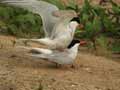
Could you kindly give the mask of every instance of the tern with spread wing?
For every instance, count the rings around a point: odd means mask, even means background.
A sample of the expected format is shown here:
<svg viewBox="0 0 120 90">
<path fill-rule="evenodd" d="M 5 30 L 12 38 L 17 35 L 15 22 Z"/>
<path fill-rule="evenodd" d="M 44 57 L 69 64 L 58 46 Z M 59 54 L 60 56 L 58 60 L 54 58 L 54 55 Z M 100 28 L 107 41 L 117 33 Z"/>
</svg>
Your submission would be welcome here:
<svg viewBox="0 0 120 90">
<path fill-rule="evenodd" d="M 19 40 L 26 41 L 32 41 L 37 42 L 39 43 L 47 46 L 51 49 L 63 49 L 67 47 L 71 42 L 73 38 L 74 34 L 75 31 L 77 26 L 78 26 L 78 24 L 73 18 L 77 17 L 77 15 L 75 11 L 71 10 L 59 10 L 56 6 L 51 4 L 44 1 L 38 0 L 40 1 L 36 0 L 0 0 L 1 3 L 4 3 L 15 6 L 27 9 L 32 12 L 35 13 L 39 14 L 41 16 L 43 23 L 43 27 L 45 34 L 45 38 L 37 39 L 21 39 Z"/>
</svg>

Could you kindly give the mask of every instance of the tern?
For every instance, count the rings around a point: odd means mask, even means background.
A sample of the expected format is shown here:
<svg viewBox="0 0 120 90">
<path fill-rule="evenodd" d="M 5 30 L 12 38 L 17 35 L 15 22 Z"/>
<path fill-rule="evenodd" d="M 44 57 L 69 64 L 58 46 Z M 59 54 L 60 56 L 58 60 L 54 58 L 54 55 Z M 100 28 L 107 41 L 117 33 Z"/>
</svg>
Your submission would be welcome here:
<svg viewBox="0 0 120 90">
<path fill-rule="evenodd" d="M 78 16 L 76 12 L 72 10 L 59 10 L 57 6 L 54 5 L 44 1 L 40 0 L 39 1 L 37 0 L 0 0 L 0 3 L 5 3 L 9 5 L 13 5 L 14 6 L 23 8 L 28 10 L 32 12 L 40 15 L 42 19 L 43 24 L 43 28 L 45 35 L 45 37 L 44 38 L 36 39 L 20 39 L 18 40 L 25 41 L 30 41 L 37 42 L 44 45 L 48 46 L 48 48 L 52 49 L 56 49 L 61 50 L 67 48 L 73 39 L 75 30 L 76 30 L 77 26 L 79 26 L 79 23 L 76 21 L 80 21 L 73 18 L 77 18 Z"/>
<path fill-rule="evenodd" d="M 21 48 L 29 50 L 31 52 L 33 53 L 31 54 L 27 54 L 30 56 L 34 57 L 35 58 L 39 58 L 41 60 L 45 60 L 55 63 L 57 65 L 72 65 L 73 67 L 76 58 L 77 56 L 78 50 L 80 43 L 76 43 L 76 44 L 71 47 L 72 48 L 66 49 L 63 51 L 62 52 L 57 50 L 53 50 L 40 48 L 25 47 L 22 46 Z"/>
</svg>

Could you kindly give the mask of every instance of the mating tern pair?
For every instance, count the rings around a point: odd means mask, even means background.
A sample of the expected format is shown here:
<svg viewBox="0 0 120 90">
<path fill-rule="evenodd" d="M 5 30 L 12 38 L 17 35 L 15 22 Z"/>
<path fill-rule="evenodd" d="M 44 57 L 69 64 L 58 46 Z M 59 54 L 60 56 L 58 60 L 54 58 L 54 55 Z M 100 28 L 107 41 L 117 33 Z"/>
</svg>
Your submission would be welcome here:
<svg viewBox="0 0 120 90">
<path fill-rule="evenodd" d="M 75 18 L 77 19 L 77 15 L 78 16 L 76 12 L 72 10 L 59 10 L 56 6 L 51 4 L 44 1 L 39 0 L 0 0 L 0 3 L 6 3 L 6 4 L 15 6 L 23 8 L 28 10 L 32 12 L 40 15 L 42 19 L 43 23 L 43 27 L 45 34 L 45 38 L 37 39 L 21 39 L 19 40 L 26 41 L 31 41 L 38 42 L 44 45 L 48 46 L 49 49 L 33 48 L 30 49 L 33 50 L 40 51 L 39 54 L 33 54 L 32 56 L 36 57 L 49 59 L 49 60 L 59 64 L 72 64 L 74 60 L 76 57 L 79 45 L 80 44 L 75 44 L 72 48 L 68 49 L 67 48 L 73 39 L 75 31 L 78 25 L 79 25 L 77 21 L 80 21 L 78 20 L 75 20 Z M 50 54 L 42 52 L 44 51 L 48 51 L 49 53 Z M 62 49 L 63 51 L 58 51 Z"/>
</svg>

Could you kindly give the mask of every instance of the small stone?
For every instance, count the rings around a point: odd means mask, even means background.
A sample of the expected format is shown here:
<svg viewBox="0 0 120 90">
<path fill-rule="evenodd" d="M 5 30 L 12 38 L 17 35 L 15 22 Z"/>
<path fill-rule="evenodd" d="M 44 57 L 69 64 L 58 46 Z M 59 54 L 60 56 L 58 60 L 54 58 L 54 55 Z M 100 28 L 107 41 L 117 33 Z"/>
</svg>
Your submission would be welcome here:
<svg viewBox="0 0 120 90">
<path fill-rule="evenodd" d="M 91 69 L 87 67 L 88 68 L 84 68 L 84 71 L 85 69 L 88 73 L 92 73 Z"/>
<path fill-rule="evenodd" d="M 18 57 L 14 54 L 9 57 L 12 58 Z"/>
<path fill-rule="evenodd" d="M 71 87 L 75 87 L 77 85 L 71 85 Z"/>
</svg>

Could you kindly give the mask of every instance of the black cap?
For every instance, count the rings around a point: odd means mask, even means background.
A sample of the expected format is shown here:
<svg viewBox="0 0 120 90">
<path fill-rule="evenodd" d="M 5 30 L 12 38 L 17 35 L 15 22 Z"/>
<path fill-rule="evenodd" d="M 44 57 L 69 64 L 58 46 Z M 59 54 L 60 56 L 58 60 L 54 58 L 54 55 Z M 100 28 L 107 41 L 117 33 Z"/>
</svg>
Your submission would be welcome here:
<svg viewBox="0 0 120 90">
<path fill-rule="evenodd" d="M 80 40 L 77 39 L 73 39 L 71 43 L 69 44 L 67 48 L 69 49 L 69 48 L 73 47 L 76 43 L 80 43 Z"/>
<path fill-rule="evenodd" d="M 78 21 L 76 22 L 80 23 L 80 21 L 79 17 L 75 17 L 70 20 L 72 21 Z"/>
</svg>

